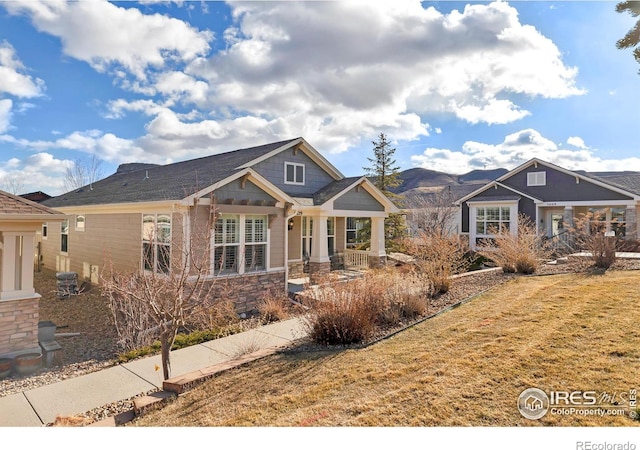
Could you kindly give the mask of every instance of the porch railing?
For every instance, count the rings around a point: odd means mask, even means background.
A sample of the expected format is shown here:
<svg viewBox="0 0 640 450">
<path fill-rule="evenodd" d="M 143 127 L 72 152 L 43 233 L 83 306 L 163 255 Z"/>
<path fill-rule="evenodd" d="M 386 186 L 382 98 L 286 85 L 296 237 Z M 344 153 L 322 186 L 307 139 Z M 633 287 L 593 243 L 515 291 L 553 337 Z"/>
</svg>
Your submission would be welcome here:
<svg viewBox="0 0 640 450">
<path fill-rule="evenodd" d="M 364 269 L 369 269 L 369 252 L 361 250 L 344 249 L 344 262 L 345 268 Z"/>
</svg>

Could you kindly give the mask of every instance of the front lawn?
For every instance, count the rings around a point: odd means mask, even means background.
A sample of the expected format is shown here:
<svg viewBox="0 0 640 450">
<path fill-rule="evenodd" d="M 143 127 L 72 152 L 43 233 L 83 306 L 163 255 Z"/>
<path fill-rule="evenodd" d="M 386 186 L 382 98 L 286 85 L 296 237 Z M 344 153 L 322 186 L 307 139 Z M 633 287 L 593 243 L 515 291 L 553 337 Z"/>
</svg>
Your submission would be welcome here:
<svg viewBox="0 0 640 450">
<path fill-rule="evenodd" d="M 617 394 L 608 401 L 626 402 L 630 389 L 639 389 L 640 319 L 640 271 L 623 271 L 594 275 L 575 274 L 517 278 L 460 307 L 424 322 L 389 339 L 363 349 L 332 349 L 308 352 L 288 351 L 224 373 L 180 397 L 172 403 L 133 422 L 134 426 L 553 426 L 632 426 L 640 424 L 626 416 L 564 415 L 548 414 L 540 420 L 523 419 L 516 406 L 518 396 L 526 388 L 535 387 L 546 391 L 596 391 L 599 396 Z"/>
</svg>

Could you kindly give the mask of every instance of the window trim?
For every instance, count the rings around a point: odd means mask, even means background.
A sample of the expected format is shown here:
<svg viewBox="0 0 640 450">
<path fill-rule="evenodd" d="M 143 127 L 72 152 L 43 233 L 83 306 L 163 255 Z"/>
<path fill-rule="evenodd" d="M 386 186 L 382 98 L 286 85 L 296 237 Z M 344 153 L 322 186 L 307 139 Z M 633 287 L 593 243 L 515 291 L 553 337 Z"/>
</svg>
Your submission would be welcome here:
<svg viewBox="0 0 640 450">
<path fill-rule="evenodd" d="M 42 227 L 41 234 L 42 232 L 42 240 L 47 240 L 48 238 L 48 230 L 49 226 L 48 222 L 43 222 Z"/>
<path fill-rule="evenodd" d="M 468 229 L 470 249 L 475 250 L 477 247 L 477 239 L 488 239 L 495 238 L 495 235 L 477 232 L 477 212 L 479 208 L 490 208 L 494 207 L 505 208 L 509 208 L 509 213 L 510 217 L 509 222 L 509 229 L 510 233 L 517 233 L 518 217 L 518 202 L 510 200 L 508 201 L 502 201 L 498 200 L 496 201 L 468 202 L 469 211 L 468 220 L 469 229 Z"/>
<path fill-rule="evenodd" d="M 535 172 L 528 172 L 527 175 L 527 186 L 546 186 L 546 171 L 539 171 Z"/>
<path fill-rule="evenodd" d="M 84 214 L 79 214 L 75 216 L 75 231 L 82 232 L 84 232 L 86 228 L 86 215 Z M 82 226 L 78 226 L 79 220 L 77 219 L 82 218 Z"/>
<path fill-rule="evenodd" d="M 60 249 L 60 253 L 67 255 L 68 254 L 69 238 L 69 219 L 67 218 L 62 220 L 61 225 L 61 232 Z M 66 233 L 65 230 L 65 222 L 66 224 Z M 63 237 L 66 236 L 66 239 Z"/>
<path fill-rule="evenodd" d="M 172 268 L 172 253 L 173 249 L 172 240 L 172 234 L 173 220 L 171 213 L 142 213 L 141 248 L 141 267 L 144 272 L 153 272 L 159 274 L 167 274 L 171 272 Z M 168 218 L 169 230 L 168 239 L 161 241 L 158 237 L 160 233 L 158 231 L 159 229 L 158 220 L 160 216 Z M 159 269 L 158 251 L 161 246 L 168 247 L 167 271 Z M 147 239 L 145 235 L 145 220 L 148 216 L 153 218 L 153 224 L 152 235 Z M 153 261 L 153 267 L 147 268 L 145 245 L 150 243 Z"/>
<path fill-rule="evenodd" d="M 217 220 L 235 218 L 238 220 L 237 238 L 234 242 L 225 242 L 226 227 L 223 226 L 223 237 L 221 243 L 216 243 L 216 233 L 217 221 L 211 231 L 211 237 L 209 273 L 214 276 L 228 276 L 261 273 L 269 271 L 270 267 L 270 242 L 269 219 L 268 215 L 264 214 L 240 214 L 227 213 L 220 214 Z M 246 268 L 245 253 L 248 246 L 257 246 L 264 245 L 264 268 L 256 269 Z M 236 247 L 236 260 L 233 265 L 233 269 L 228 269 L 220 270 L 217 266 L 215 254 L 217 248 Z M 246 231 L 248 219 L 255 219 L 261 217 L 264 221 L 264 237 L 265 241 L 255 242 L 247 242 L 247 235 Z"/>
<path fill-rule="evenodd" d="M 306 177 L 306 169 L 304 163 L 298 163 L 286 161 L 284 163 L 284 184 L 291 185 L 305 185 Z M 293 167 L 293 181 L 288 181 L 288 169 L 289 165 Z M 297 170 L 298 166 L 302 168 L 302 181 L 297 181 Z"/>
</svg>

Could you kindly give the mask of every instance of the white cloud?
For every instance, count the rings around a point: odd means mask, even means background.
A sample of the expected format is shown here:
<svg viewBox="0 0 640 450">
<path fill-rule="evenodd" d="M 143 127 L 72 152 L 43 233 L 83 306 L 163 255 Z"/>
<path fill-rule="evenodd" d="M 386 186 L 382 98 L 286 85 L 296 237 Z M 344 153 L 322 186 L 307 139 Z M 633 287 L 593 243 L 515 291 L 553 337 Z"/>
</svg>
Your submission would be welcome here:
<svg viewBox="0 0 640 450">
<path fill-rule="evenodd" d="M 11 111 L 13 102 L 9 99 L 0 99 L 0 133 L 4 132 L 9 128 L 11 116 Z"/>
<path fill-rule="evenodd" d="M 135 8 L 125 8 L 103 0 L 71 2 L 44 0 L 34 0 L 26 2 L 7 2 L 3 5 L 12 14 L 23 14 L 29 17 L 38 30 L 58 37 L 62 40 L 63 50 L 67 55 L 86 62 L 99 71 L 106 71 L 114 66 L 123 68 L 140 80 L 146 80 L 146 70 L 152 67 L 161 68 L 173 61 L 189 61 L 209 51 L 209 42 L 213 37 L 210 31 L 198 31 L 183 21 L 159 14 L 145 15 Z"/>
<path fill-rule="evenodd" d="M 535 97 L 560 98 L 583 93 L 575 85 L 576 69 L 564 66 L 558 48 L 533 28 L 520 23 L 515 9 L 504 3 L 469 6 L 463 11 L 445 15 L 416 1 L 399 3 L 315 2 L 239 2 L 231 4 L 235 24 L 224 32 L 227 48 L 206 58 L 201 56 L 193 59 L 184 70 L 170 70 L 153 78 L 153 93 L 161 94 L 162 99 L 129 101 L 121 99 L 109 104 L 109 117 L 122 118 L 127 112 L 140 112 L 151 117 L 145 134 L 136 143 L 154 157 L 171 158 L 189 155 L 198 156 L 221 147 L 226 149 L 277 139 L 304 136 L 320 148 L 335 152 L 344 151 L 384 131 L 396 140 L 414 140 L 428 135 L 429 126 L 423 118 L 435 114 L 449 114 L 471 123 L 505 124 L 531 114 L 508 96 L 513 93 Z M 176 102 L 195 104 L 204 114 L 181 115 L 171 110 Z M 130 88 L 142 93 L 142 86 L 131 84 Z"/>
<path fill-rule="evenodd" d="M 49 149 L 56 145 L 93 153 L 111 139 L 115 147 L 103 151 L 112 162 L 133 158 L 155 162 L 183 159 L 273 140 L 303 136 L 319 148 L 332 152 L 345 151 L 383 132 L 398 141 L 416 140 L 429 134 L 428 116 L 445 114 L 471 123 L 502 124 L 516 121 L 530 114 L 519 102 L 518 98 L 561 98 L 584 93 L 575 85 L 576 69 L 564 65 L 558 47 L 532 27 L 520 23 L 516 9 L 503 2 L 467 6 L 464 10 L 443 14 L 432 7 L 424 8 L 419 1 L 385 2 L 231 2 L 233 25 L 223 32 L 226 48 L 210 55 L 211 32 L 197 30 L 183 22 L 157 14 L 145 15 L 138 10 L 104 2 L 67 2 L 33 1 L 6 5 L 11 14 L 26 14 L 40 31 L 60 37 L 66 54 L 89 63 L 97 70 L 109 70 L 123 88 L 139 93 L 137 100 L 121 99 L 108 103 L 107 118 L 122 119 L 130 112 L 149 116 L 145 135 L 130 141 L 104 133 L 77 132 L 51 142 L 22 143 L 36 149 Z"/>
<path fill-rule="evenodd" d="M 582 138 L 578 137 L 570 137 L 566 140 L 568 144 L 578 148 L 585 149 L 587 148 Z"/>
<path fill-rule="evenodd" d="M 506 136 L 503 142 L 498 144 L 489 144 L 471 141 L 465 142 L 460 150 L 428 148 L 420 155 L 415 155 L 411 157 L 414 166 L 456 174 L 466 173 L 475 169 L 488 169 L 501 168 L 512 169 L 525 162 L 535 157 L 571 170 L 603 171 L 640 170 L 640 158 L 633 157 L 624 159 L 608 160 L 596 156 L 593 150 L 584 148 L 576 150 L 561 149 L 552 141 L 542 136 L 538 131 L 531 129 L 526 129 L 519 132 Z"/>
<path fill-rule="evenodd" d="M 25 68 L 23 64 L 17 57 L 15 53 L 15 49 L 5 40 L 0 43 L 0 94 L 4 93 L 14 96 L 27 98 L 36 97 L 42 94 L 44 87 L 44 82 L 38 78 L 34 78 L 25 73 Z"/>
<path fill-rule="evenodd" d="M 57 195 L 63 192 L 63 182 L 66 171 L 73 163 L 69 160 L 57 159 L 51 153 L 42 152 L 29 155 L 22 159 L 18 158 L 12 158 L 7 161 L 0 161 L 0 183 L 5 179 L 9 180 L 14 179 L 19 180 L 21 193 L 37 191 L 42 191 L 52 195 Z"/>
</svg>

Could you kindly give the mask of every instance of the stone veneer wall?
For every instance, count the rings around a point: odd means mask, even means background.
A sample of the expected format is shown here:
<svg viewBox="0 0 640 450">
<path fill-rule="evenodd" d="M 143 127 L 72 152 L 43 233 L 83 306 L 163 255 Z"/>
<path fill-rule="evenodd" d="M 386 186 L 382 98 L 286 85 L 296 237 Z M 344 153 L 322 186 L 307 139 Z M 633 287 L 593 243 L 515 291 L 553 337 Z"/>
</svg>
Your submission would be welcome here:
<svg viewBox="0 0 640 450">
<path fill-rule="evenodd" d="M 309 262 L 309 278 L 312 283 L 317 283 L 319 282 L 330 273 L 331 269 L 331 262 Z"/>
<path fill-rule="evenodd" d="M 0 301 L 0 355 L 7 354 L 17 353 L 28 350 L 39 349 L 38 340 L 39 297 L 5 301 Z"/>
<path fill-rule="evenodd" d="M 386 264 L 386 256 L 369 256 L 369 267 L 373 269 L 374 268 L 381 268 L 385 266 Z"/>
<path fill-rule="evenodd" d="M 241 276 L 223 277 L 216 279 L 214 290 L 219 294 L 228 296 L 235 303 L 238 314 L 253 314 L 257 312 L 258 302 L 268 291 L 285 293 L 285 270 L 276 272 L 265 272 L 249 274 L 245 274 Z"/>
<path fill-rule="evenodd" d="M 289 279 L 303 278 L 307 275 L 304 272 L 304 264 L 303 260 L 298 262 L 290 262 L 288 263 L 289 275 L 288 274 Z"/>
</svg>

